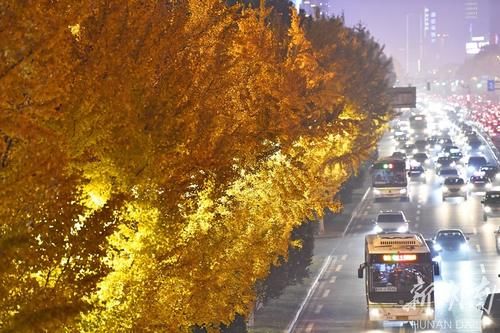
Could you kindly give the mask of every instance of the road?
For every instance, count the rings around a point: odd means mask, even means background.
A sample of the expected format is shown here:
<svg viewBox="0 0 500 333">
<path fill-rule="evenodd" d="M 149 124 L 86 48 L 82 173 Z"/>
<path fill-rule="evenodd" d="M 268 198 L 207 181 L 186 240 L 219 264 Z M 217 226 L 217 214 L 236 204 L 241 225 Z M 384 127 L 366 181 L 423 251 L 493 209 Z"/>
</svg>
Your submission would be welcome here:
<svg viewBox="0 0 500 333">
<path fill-rule="evenodd" d="M 299 333 L 338 332 L 480 332 L 480 312 L 476 307 L 483 300 L 486 293 L 495 289 L 500 291 L 500 280 L 497 276 L 500 271 L 500 257 L 496 252 L 494 232 L 500 220 L 490 219 L 484 223 L 482 219 L 482 209 L 479 196 L 472 194 L 466 202 L 461 198 L 452 198 L 442 201 L 440 186 L 432 170 L 428 170 L 426 184 L 410 183 L 411 198 L 410 202 L 389 201 L 385 202 L 374 202 L 371 191 L 360 204 L 355 216 L 344 237 L 332 240 L 332 251 L 331 260 L 318 281 L 317 287 L 302 312 L 293 331 Z M 444 260 L 441 265 L 441 276 L 435 278 L 436 319 L 431 322 L 418 322 L 414 328 L 405 330 L 400 322 L 387 322 L 383 324 L 373 324 L 367 320 L 364 280 L 357 278 L 358 265 L 364 261 L 364 236 L 373 230 L 372 222 L 380 210 L 403 210 L 410 221 L 410 230 L 422 233 L 425 238 L 432 238 L 438 229 L 445 228 L 460 228 L 469 236 L 470 252 L 470 260 Z M 380 157 L 392 154 L 394 143 L 387 135 L 379 144 Z M 488 160 L 494 160 L 491 153 L 488 149 L 485 154 Z"/>
</svg>

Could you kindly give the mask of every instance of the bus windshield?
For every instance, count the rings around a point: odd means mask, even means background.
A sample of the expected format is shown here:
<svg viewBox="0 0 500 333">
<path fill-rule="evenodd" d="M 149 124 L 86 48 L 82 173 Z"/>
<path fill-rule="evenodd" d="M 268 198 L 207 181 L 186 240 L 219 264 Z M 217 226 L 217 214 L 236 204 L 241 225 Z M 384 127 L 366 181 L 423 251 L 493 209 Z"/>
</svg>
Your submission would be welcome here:
<svg viewBox="0 0 500 333">
<path fill-rule="evenodd" d="M 407 185 L 406 170 L 406 165 L 404 161 L 399 160 L 395 161 L 389 161 L 379 162 L 374 165 L 372 171 L 372 182 L 374 187 L 404 187 Z"/>
<path fill-rule="evenodd" d="M 413 301 L 424 302 L 433 302 L 434 298 L 432 280 L 433 282 L 433 271 L 431 263 L 372 263 L 370 266 L 370 291 L 369 295 L 370 301 L 380 303 L 407 303 Z M 421 296 L 417 299 L 416 300 L 416 296 Z"/>
</svg>

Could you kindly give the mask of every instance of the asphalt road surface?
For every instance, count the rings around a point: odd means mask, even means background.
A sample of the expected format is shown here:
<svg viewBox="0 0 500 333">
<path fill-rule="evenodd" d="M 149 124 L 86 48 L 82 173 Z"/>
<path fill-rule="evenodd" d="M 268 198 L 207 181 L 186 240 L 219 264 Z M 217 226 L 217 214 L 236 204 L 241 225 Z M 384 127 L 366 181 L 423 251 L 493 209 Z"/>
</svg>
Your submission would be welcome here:
<svg viewBox="0 0 500 333">
<path fill-rule="evenodd" d="M 500 257 L 496 252 L 494 231 L 500 223 L 500 219 L 490 218 L 487 223 L 482 220 L 481 195 L 470 195 L 466 202 L 461 198 L 450 198 L 443 202 L 441 196 L 441 188 L 433 169 L 429 167 L 426 184 L 411 183 L 409 188 L 410 192 L 410 202 L 391 201 L 374 202 L 370 188 L 364 200 L 360 204 L 355 216 L 344 237 L 332 240 L 332 253 L 331 260 L 321 277 L 315 290 L 298 319 L 294 332 L 306 333 L 331 332 L 480 332 L 480 312 L 477 308 L 488 292 L 500 291 Z M 364 285 L 364 280 L 357 278 L 358 265 L 364 261 L 364 237 L 373 231 L 372 223 L 380 210 L 403 210 L 410 222 L 410 230 L 422 233 L 425 238 L 432 238 L 440 228 L 461 228 L 469 238 L 469 260 L 457 260 L 443 259 L 441 266 L 441 276 L 435 276 L 435 293 L 436 317 L 434 321 L 414 323 L 412 328 L 403 327 L 403 322 L 391 322 L 375 323 L 368 321 Z M 387 134 L 379 144 L 380 157 L 390 155 L 394 150 L 394 143 Z M 486 149 L 484 153 L 489 161 L 495 161 L 490 150 Z M 500 186 L 498 182 L 493 185 Z"/>
</svg>

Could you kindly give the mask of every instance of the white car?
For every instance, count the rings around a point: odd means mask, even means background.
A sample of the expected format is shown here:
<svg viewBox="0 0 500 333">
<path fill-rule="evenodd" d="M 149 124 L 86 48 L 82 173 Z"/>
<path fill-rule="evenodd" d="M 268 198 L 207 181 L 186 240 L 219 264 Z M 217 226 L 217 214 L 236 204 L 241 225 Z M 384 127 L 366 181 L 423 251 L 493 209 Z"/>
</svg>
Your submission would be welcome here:
<svg viewBox="0 0 500 333">
<path fill-rule="evenodd" d="M 404 233 L 409 231 L 409 224 L 404 213 L 401 211 L 381 211 L 374 222 L 375 227 L 374 228 L 374 232 L 378 233 L 387 232 L 397 232 Z"/>
</svg>

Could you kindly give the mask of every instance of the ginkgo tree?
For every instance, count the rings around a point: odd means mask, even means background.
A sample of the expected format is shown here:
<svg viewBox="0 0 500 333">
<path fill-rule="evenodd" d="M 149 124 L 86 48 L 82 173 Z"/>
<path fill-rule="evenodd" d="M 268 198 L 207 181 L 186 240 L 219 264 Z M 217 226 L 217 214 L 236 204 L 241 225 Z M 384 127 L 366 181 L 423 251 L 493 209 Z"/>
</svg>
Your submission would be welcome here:
<svg viewBox="0 0 500 333">
<path fill-rule="evenodd" d="M 387 104 L 375 101 L 370 110 L 346 87 L 350 73 L 341 68 L 352 65 L 347 57 L 329 57 L 328 48 L 316 44 L 294 13 L 286 37 L 269 24 L 270 9 L 227 5 L 221 0 L 145 1 L 88 0 L 77 3 L 70 1 L 30 1 L 0 0 L 0 132 L 2 136 L 0 180 L 0 328 L 18 332 L 43 331 L 121 332 L 142 331 L 188 332 L 196 326 L 216 331 L 239 315 L 249 315 L 255 300 L 255 284 L 267 275 L 272 264 L 287 255 L 293 229 L 327 207 L 339 208 L 332 198 L 379 137 L 381 128 L 391 115 Z M 373 43 L 350 48 L 351 40 L 341 34 L 342 46 L 361 56 Z M 367 67 L 379 70 L 379 96 L 384 98 L 387 68 Z"/>
</svg>

